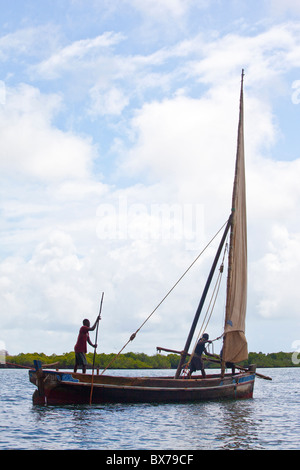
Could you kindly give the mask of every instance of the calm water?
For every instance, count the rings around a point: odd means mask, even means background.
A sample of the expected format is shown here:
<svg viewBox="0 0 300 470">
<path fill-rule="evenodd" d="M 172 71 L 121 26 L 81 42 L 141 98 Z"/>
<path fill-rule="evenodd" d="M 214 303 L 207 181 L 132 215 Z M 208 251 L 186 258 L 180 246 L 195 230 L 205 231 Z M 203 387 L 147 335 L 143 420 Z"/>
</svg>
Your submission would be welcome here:
<svg viewBox="0 0 300 470">
<path fill-rule="evenodd" d="M 161 450 L 276 449 L 300 449 L 300 368 L 289 368 L 285 369 L 263 369 L 257 371 L 273 377 L 273 382 L 256 378 L 254 399 L 239 401 L 209 402 L 186 404 L 164 404 L 150 405 L 146 404 L 128 405 L 118 404 L 110 405 L 42 407 L 32 405 L 31 397 L 35 387 L 29 383 L 27 370 L 7 369 L 0 369 L 0 449 L 23 449 L 27 450 L 50 449 Z M 154 371 L 158 375 L 164 373 L 169 375 L 170 371 Z M 146 375 L 149 371 L 138 371 L 139 375 Z M 132 371 L 125 371 L 129 376 Z"/>
</svg>

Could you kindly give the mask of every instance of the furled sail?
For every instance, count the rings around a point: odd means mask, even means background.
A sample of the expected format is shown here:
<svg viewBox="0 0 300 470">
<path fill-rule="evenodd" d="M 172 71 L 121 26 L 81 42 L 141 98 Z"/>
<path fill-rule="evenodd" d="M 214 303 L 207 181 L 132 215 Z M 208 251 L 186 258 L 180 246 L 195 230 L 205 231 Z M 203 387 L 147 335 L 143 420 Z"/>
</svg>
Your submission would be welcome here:
<svg viewBox="0 0 300 470">
<path fill-rule="evenodd" d="M 245 323 L 247 300 L 247 232 L 246 209 L 245 169 L 244 156 L 244 146 L 243 91 L 243 80 L 244 72 L 242 72 L 241 90 L 240 97 L 240 108 L 235 175 L 232 200 L 232 222 L 230 238 L 227 287 L 227 293 L 223 349 L 222 358 L 224 362 L 239 362 L 248 358 L 248 354 L 247 341 L 245 335 Z"/>
</svg>

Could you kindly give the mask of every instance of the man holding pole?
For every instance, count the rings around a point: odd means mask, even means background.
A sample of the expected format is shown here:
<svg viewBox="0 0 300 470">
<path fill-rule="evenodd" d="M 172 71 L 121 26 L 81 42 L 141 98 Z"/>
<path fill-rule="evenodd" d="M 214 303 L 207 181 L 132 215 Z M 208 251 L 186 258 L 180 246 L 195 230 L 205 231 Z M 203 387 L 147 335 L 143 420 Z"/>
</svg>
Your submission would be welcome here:
<svg viewBox="0 0 300 470">
<path fill-rule="evenodd" d="M 75 354 L 75 360 L 74 373 L 76 373 L 78 366 L 82 366 L 82 373 L 84 374 L 86 373 L 87 359 L 86 361 L 87 345 L 88 342 L 93 348 L 97 348 L 97 344 L 93 344 L 90 339 L 89 335 L 89 331 L 94 331 L 100 319 L 100 314 L 99 314 L 93 326 L 90 328 L 90 322 L 87 318 L 83 320 L 83 325 L 79 331 L 77 342 L 74 348 Z"/>
</svg>

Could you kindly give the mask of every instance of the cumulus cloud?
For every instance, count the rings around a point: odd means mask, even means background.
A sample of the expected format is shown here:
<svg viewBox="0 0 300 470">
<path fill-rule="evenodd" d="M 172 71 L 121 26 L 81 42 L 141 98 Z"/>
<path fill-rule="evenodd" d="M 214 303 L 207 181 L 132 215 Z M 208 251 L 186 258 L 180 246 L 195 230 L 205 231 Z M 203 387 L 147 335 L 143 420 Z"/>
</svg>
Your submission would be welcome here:
<svg viewBox="0 0 300 470">
<path fill-rule="evenodd" d="M 2 171 L 10 173 L 23 173 L 30 177 L 45 181 L 63 178 L 83 178 L 87 176 L 95 152 L 89 140 L 81 138 L 70 132 L 63 132 L 53 125 L 52 120 L 62 104 L 59 95 L 44 95 L 36 88 L 22 83 L 16 88 L 6 89 L 6 98 L 5 103 L 0 112 L 1 128 L 0 132 L 2 142 L 0 154 L 0 164 Z"/>
<path fill-rule="evenodd" d="M 259 315 L 269 319 L 282 318 L 286 320 L 292 319 L 297 320 L 299 317 L 299 311 L 298 307 L 300 300 L 299 292 L 296 287 L 297 274 L 299 265 L 300 241 L 299 232 L 295 233 L 288 230 L 286 225 L 277 225 L 274 223 L 271 227 L 266 249 L 263 256 L 258 260 L 253 268 L 253 281 L 255 284 L 255 288 L 260 294 L 260 299 L 257 306 Z M 260 282 L 256 282 L 259 278 Z"/>
</svg>

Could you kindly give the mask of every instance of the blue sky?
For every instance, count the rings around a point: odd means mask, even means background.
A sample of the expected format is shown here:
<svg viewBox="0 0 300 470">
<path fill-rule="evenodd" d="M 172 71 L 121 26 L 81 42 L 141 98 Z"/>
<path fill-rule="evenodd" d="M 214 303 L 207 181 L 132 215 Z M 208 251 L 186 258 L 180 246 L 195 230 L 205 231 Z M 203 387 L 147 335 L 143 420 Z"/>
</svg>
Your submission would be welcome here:
<svg viewBox="0 0 300 470">
<path fill-rule="evenodd" d="M 106 291 L 99 349 L 105 352 L 118 351 L 153 309 L 227 218 L 230 205 L 235 153 L 241 68 L 245 69 L 245 132 L 247 175 L 249 270 L 247 333 L 250 351 L 292 351 L 299 340 L 299 292 L 297 280 L 300 264 L 299 186 L 300 44 L 300 6 L 294 1 L 151 0 L 23 1 L 1 2 L 0 59 L 1 207 L 0 294 L 2 304 L 0 339 L 10 353 L 41 351 L 51 354 L 72 350 L 82 318 L 96 316 L 101 292 Z M 129 349 L 154 354 L 156 345 L 179 349 L 183 347 L 211 259 L 207 253 L 143 329 Z M 211 337 L 220 336 L 224 307 L 224 297 L 219 300 L 209 328 Z"/>
</svg>

